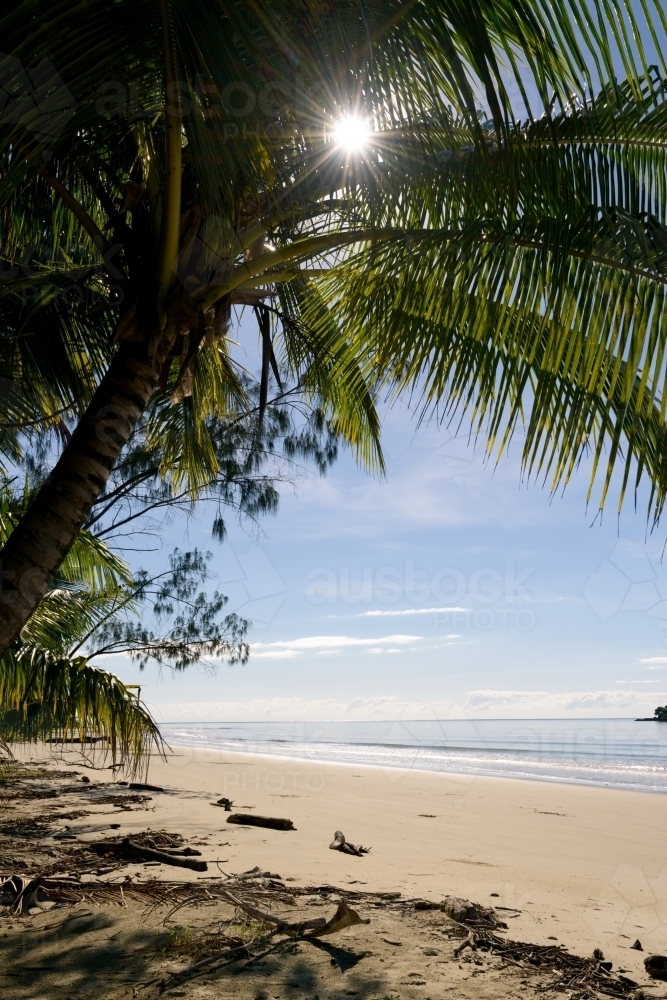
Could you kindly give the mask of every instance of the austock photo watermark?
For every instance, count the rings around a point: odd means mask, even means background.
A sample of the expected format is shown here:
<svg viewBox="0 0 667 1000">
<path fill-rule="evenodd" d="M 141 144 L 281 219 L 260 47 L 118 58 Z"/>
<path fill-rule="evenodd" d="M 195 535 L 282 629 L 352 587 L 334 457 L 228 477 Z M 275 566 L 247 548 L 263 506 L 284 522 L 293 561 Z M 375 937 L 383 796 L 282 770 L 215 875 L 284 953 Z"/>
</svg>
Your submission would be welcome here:
<svg viewBox="0 0 667 1000">
<path fill-rule="evenodd" d="M 459 567 L 446 566 L 430 572 L 418 568 L 414 560 L 406 559 L 401 566 L 366 567 L 354 570 L 349 567 L 316 566 L 306 576 L 306 598 L 313 605 L 339 606 L 344 614 L 348 608 L 357 608 L 355 616 L 368 619 L 407 618 L 418 617 L 430 621 L 434 631 L 516 629 L 530 631 L 537 623 L 528 582 L 533 570 L 525 567 L 518 568 L 513 560 L 507 560 L 500 566 L 483 566 L 465 574 Z"/>
</svg>

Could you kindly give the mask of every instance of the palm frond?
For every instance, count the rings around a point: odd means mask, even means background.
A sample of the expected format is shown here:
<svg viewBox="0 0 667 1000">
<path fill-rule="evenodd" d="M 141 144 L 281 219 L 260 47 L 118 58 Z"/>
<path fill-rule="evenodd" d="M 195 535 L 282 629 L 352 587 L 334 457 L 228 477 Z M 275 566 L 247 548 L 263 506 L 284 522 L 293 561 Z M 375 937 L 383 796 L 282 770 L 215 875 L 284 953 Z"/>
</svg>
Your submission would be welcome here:
<svg viewBox="0 0 667 1000">
<path fill-rule="evenodd" d="M 23 646 L 4 655 L 0 662 L 0 734 L 7 743 L 51 739 L 78 739 L 82 745 L 91 742 L 91 737 L 101 739 L 96 746 L 97 754 L 109 755 L 113 765 L 121 765 L 132 774 L 145 767 L 152 748 L 164 755 L 164 744 L 158 728 L 147 710 L 114 674 L 89 666 L 83 656 L 73 658 L 53 656 L 49 651 L 34 646 Z"/>
<path fill-rule="evenodd" d="M 667 485 L 660 449 L 665 435 L 667 239 L 667 191 L 665 186 L 667 111 L 665 83 L 654 77 L 644 82 L 641 102 L 622 89 L 623 113 L 616 117 L 606 92 L 584 110 L 514 130 L 505 148 L 485 157 L 472 147 L 423 161 L 419 199 L 409 181 L 392 186 L 380 224 L 400 228 L 400 234 L 375 246 L 363 246 L 317 280 L 323 299 L 336 305 L 324 320 L 317 305 L 305 310 L 304 323 L 317 331 L 335 321 L 366 358 L 366 372 L 374 368 L 380 384 L 419 395 L 423 415 L 436 409 L 445 416 L 468 414 L 475 435 L 484 434 L 489 453 L 503 454 L 517 426 L 525 425 L 524 463 L 528 473 L 546 475 L 553 490 L 567 482 L 586 454 L 591 456 L 591 485 L 600 482 L 599 507 L 604 506 L 615 470 L 620 472 L 618 504 L 622 504 L 628 484 L 649 483 L 649 511 L 656 520 L 664 508 Z"/>
</svg>

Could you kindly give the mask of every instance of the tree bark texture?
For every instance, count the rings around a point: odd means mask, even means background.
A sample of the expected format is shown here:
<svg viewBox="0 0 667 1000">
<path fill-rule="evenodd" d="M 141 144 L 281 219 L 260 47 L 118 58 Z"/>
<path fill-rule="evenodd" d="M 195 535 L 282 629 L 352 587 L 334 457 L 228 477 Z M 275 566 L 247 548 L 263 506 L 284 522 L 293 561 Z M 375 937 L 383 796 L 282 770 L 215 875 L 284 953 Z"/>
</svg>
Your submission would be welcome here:
<svg viewBox="0 0 667 1000">
<path fill-rule="evenodd" d="M 92 504 L 102 491 L 117 460 L 156 387 L 160 370 L 168 350 L 166 336 L 154 356 L 150 356 L 147 347 L 150 338 L 122 343 L 53 471 L 0 552 L 0 657 L 17 636 L 49 588 L 53 575 L 58 569 L 90 512 Z"/>
</svg>

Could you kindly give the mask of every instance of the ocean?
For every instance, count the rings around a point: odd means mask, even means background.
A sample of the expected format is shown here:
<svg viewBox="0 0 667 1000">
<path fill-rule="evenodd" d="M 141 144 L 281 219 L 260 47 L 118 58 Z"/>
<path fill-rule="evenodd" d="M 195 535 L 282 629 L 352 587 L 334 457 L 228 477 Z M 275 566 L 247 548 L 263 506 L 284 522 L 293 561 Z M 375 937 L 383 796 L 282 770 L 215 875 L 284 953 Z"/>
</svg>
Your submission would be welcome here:
<svg viewBox="0 0 667 1000">
<path fill-rule="evenodd" d="M 169 745 L 383 767 L 536 780 L 660 792 L 667 792 L 667 724 L 619 719 L 541 720 L 440 720 L 345 722 L 228 722 L 168 723 L 160 726 Z"/>
</svg>

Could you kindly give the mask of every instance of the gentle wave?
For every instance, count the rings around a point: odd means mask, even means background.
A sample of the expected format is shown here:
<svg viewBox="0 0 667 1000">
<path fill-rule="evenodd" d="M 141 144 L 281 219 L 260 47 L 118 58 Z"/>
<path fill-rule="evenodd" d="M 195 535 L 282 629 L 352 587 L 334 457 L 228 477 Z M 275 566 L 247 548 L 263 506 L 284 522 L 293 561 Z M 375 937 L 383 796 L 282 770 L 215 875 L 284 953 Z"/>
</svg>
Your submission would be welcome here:
<svg viewBox="0 0 667 1000">
<path fill-rule="evenodd" d="M 161 727 L 170 745 L 362 765 L 581 784 L 650 791 L 667 792 L 667 724 L 645 723 L 625 720 L 453 720 L 334 723 L 169 723 Z"/>
</svg>

